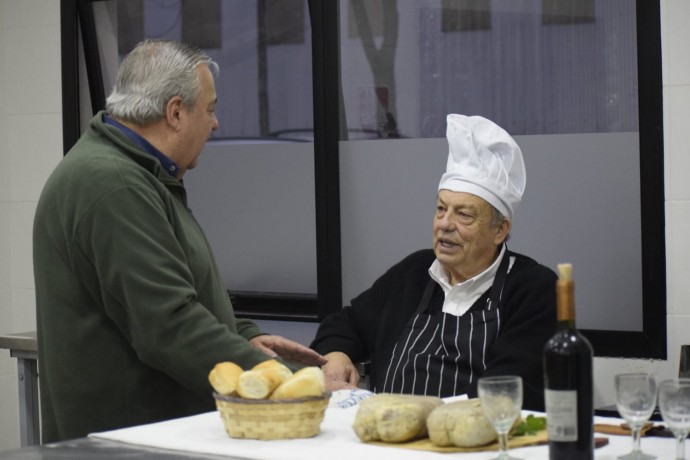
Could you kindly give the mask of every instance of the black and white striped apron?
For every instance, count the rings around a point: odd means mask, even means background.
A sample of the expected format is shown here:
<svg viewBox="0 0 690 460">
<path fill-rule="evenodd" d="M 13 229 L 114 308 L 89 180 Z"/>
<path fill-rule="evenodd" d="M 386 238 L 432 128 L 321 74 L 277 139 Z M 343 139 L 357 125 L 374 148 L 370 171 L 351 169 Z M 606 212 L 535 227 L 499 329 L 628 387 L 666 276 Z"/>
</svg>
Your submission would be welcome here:
<svg viewBox="0 0 690 460">
<path fill-rule="evenodd" d="M 439 311 L 429 313 L 430 299 L 437 284 L 433 279 L 429 281 L 415 314 L 403 330 L 392 352 L 391 358 L 383 380 L 383 389 L 375 388 L 377 392 L 435 395 L 444 397 L 456 395 L 463 387 L 477 379 L 486 368 L 486 359 L 490 348 L 499 332 L 500 326 L 500 299 L 509 265 L 509 256 L 506 250 L 496 273 L 485 308 L 479 309 L 473 307 L 460 317 Z"/>
</svg>

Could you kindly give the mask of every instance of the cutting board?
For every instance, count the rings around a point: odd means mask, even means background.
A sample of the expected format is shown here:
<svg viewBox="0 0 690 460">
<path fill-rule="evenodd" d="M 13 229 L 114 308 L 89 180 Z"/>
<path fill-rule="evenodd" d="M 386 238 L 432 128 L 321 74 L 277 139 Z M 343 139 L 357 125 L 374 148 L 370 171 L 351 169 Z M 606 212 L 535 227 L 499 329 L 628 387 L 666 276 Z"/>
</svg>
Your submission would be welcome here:
<svg viewBox="0 0 690 460">
<path fill-rule="evenodd" d="M 458 447 L 454 446 L 444 447 L 440 447 L 433 444 L 428 437 L 407 442 L 398 443 L 371 442 L 367 444 L 379 445 L 389 447 L 396 447 L 415 450 L 419 450 L 443 453 L 473 452 L 492 451 L 499 451 L 498 441 L 483 446 L 473 447 Z M 509 448 L 516 448 L 544 444 L 548 441 L 547 430 L 543 430 L 533 435 L 529 435 L 514 437 L 509 440 Z"/>
</svg>

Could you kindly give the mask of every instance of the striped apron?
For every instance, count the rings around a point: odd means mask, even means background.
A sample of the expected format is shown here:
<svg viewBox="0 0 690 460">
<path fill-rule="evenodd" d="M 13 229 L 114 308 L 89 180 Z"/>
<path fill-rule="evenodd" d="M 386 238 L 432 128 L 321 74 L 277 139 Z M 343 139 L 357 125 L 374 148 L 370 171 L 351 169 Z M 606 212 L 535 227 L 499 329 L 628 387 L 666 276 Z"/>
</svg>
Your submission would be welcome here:
<svg viewBox="0 0 690 460">
<path fill-rule="evenodd" d="M 443 397 L 466 393 L 464 387 L 480 377 L 486 367 L 486 362 L 489 351 L 500 330 L 500 300 L 509 264 L 509 256 L 507 250 L 502 259 L 490 290 L 490 294 L 483 309 L 476 303 L 463 316 L 456 316 L 439 311 L 430 313 L 430 300 L 437 284 L 433 279 L 429 281 L 415 314 L 406 325 L 393 349 L 388 367 L 383 378 L 383 389 L 373 389 L 378 392 L 433 395 Z"/>
</svg>

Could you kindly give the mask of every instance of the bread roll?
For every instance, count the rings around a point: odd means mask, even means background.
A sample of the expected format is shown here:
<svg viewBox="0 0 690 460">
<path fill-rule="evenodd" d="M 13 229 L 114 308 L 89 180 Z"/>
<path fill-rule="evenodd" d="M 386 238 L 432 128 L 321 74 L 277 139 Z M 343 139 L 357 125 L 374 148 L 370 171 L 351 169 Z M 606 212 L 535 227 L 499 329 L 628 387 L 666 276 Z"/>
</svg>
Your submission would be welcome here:
<svg viewBox="0 0 690 460">
<path fill-rule="evenodd" d="M 217 393 L 226 396 L 232 395 L 236 392 L 239 378 L 243 371 L 241 367 L 232 362 L 222 362 L 217 364 L 216 364 L 209 374 L 208 378 L 211 385 Z"/>
<path fill-rule="evenodd" d="M 496 432 L 484 414 L 479 399 L 468 399 L 445 404 L 434 409 L 427 418 L 427 427 L 430 440 L 434 445 L 441 446 L 475 447 L 491 443 L 497 439 Z"/>
<path fill-rule="evenodd" d="M 313 396 L 321 396 L 325 391 L 325 381 L 323 371 L 318 367 L 306 367 L 299 370 L 277 387 L 275 391 L 271 394 L 270 399 L 292 399 Z"/>
<path fill-rule="evenodd" d="M 426 436 L 427 432 L 426 418 L 433 409 L 444 403 L 440 398 L 432 396 L 408 395 L 398 395 L 382 393 L 373 396 L 361 402 L 356 416 L 353 428 L 359 439 L 365 442 L 373 441 L 396 442 L 402 442 Z"/>
<path fill-rule="evenodd" d="M 275 360 L 268 360 L 257 365 L 250 370 L 243 372 L 239 378 L 237 392 L 241 397 L 249 399 L 266 399 L 283 381 L 292 376 L 292 371 L 286 366 Z"/>
<path fill-rule="evenodd" d="M 263 370 L 249 370 L 242 373 L 239 379 L 237 391 L 241 397 L 249 399 L 266 399 L 270 394 L 280 383 L 279 375 L 275 370 Z"/>
<path fill-rule="evenodd" d="M 253 367 L 252 370 L 270 369 L 274 369 L 280 374 L 281 381 L 285 381 L 293 375 L 293 372 L 284 364 L 280 362 L 275 359 L 269 359 L 258 364 Z"/>
</svg>

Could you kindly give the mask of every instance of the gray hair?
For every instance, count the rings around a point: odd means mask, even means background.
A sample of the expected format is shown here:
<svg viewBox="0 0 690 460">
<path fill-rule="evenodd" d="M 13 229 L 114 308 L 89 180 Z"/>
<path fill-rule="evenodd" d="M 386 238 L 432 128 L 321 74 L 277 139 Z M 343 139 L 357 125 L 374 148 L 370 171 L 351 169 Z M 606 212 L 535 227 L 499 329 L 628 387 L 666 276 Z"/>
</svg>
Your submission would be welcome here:
<svg viewBox="0 0 690 460">
<path fill-rule="evenodd" d="M 214 74 L 218 74 L 218 64 L 203 51 L 183 43 L 159 39 L 142 41 L 125 57 L 119 69 L 114 87 L 106 102 L 106 110 L 111 116 L 143 126 L 164 118 L 167 103 L 175 96 L 179 96 L 186 107 L 190 107 L 195 104 L 200 92 L 201 82 L 196 68 L 200 65 L 207 65 Z"/>
</svg>

